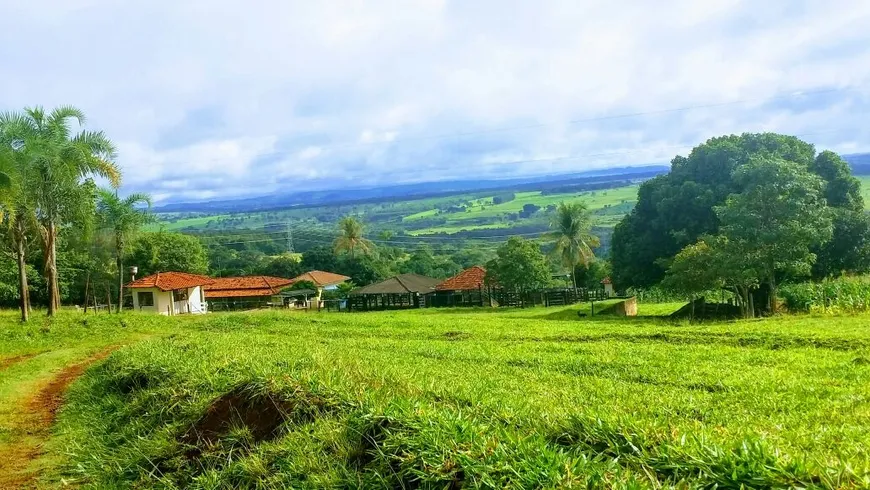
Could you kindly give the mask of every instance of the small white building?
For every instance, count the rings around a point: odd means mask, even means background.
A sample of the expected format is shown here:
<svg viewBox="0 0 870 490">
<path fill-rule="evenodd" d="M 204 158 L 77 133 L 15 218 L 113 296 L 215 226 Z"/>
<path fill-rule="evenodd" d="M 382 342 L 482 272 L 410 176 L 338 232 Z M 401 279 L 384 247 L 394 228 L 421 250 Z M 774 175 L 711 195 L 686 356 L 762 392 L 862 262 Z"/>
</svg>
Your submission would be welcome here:
<svg viewBox="0 0 870 490">
<path fill-rule="evenodd" d="M 200 275 L 176 272 L 161 272 L 132 281 L 126 287 L 132 291 L 134 311 L 152 312 L 165 315 L 189 314 L 200 314 L 208 312 L 203 287 L 214 282 L 211 278 Z"/>
<path fill-rule="evenodd" d="M 611 297 L 615 296 L 615 292 L 610 277 L 605 277 L 601 282 L 604 288 L 606 298 L 607 297 Z"/>
</svg>

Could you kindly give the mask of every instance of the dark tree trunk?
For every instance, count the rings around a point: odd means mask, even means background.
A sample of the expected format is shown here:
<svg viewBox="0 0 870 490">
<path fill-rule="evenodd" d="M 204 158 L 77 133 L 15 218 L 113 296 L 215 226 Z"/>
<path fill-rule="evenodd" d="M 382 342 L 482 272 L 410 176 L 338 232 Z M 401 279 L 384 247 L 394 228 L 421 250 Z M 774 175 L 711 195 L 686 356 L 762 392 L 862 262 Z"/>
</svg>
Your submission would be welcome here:
<svg viewBox="0 0 870 490">
<path fill-rule="evenodd" d="M 19 278 L 19 289 L 21 317 L 22 322 L 29 321 L 30 306 L 29 297 L 29 289 L 26 271 L 25 250 L 25 245 L 23 235 L 19 234 L 15 241 L 16 243 L 16 255 Z M 20 233 L 22 225 L 19 222 L 16 226 Z"/>
<path fill-rule="evenodd" d="M 89 299 L 90 279 L 91 273 L 90 268 L 87 272 L 84 296 L 84 312 L 86 315 L 88 311 Z"/>
<path fill-rule="evenodd" d="M 58 282 L 58 275 L 56 259 L 56 250 L 57 228 L 55 223 L 49 219 L 47 226 L 42 230 L 44 245 L 44 271 L 48 289 L 48 315 L 52 316 L 56 315 L 60 308 L 60 296 Z"/>
<path fill-rule="evenodd" d="M 122 256 L 123 248 L 123 244 L 120 239 L 116 239 L 117 259 L 116 259 L 118 271 L 118 299 L 117 312 L 120 313 L 123 308 L 124 281 L 123 280 L 124 275 L 123 272 L 123 260 Z"/>
</svg>

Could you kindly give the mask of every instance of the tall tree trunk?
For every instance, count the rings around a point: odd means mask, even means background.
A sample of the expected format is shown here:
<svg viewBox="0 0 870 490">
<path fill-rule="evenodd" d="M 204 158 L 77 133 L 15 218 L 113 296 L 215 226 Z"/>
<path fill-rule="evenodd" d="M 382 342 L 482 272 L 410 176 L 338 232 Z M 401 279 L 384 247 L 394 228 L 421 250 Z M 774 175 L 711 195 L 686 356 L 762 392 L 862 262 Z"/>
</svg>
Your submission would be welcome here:
<svg viewBox="0 0 870 490">
<path fill-rule="evenodd" d="M 118 299 L 117 312 L 121 313 L 123 306 L 124 283 L 123 276 L 124 278 L 122 251 L 123 253 L 123 244 L 121 239 L 116 237 L 116 251 L 117 257 L 116 259 L 118 271 Z"/>
<path fill-rule="evenodd" d="M 29 297 L 29 289 L 26 271 L 25 253 L 26 253 L 22 227 L 23 225 L 19 222 L 16 226 L 16 234 L 18 235 L 15 240 L 16 244 L 16 255 L 19 277 L 19 289 L 21 317 L 22 322 L 29 321 L 30 306 Z"/>
<path fill-rule="evenodd" d="M 755 316 L 754 295 L 750 293 L 748 295 L 750 318 L 754 318 Z"/>
<path fill-rule="evenodd" d="M 60 296 L 58 284 L 58 275 L 56 259 L 56 249 L 57 227 L 53 220 L 49 220 L 47 225 L 43 231 L 43 235 L 45 248 L 44 253 L 45 273 L 48 289 L 48 316 L 54 316 L 60 310 Z"/>
<path fill-rule="evenodd" d="M 770 282 L 769 286 L 770 288 L 769 294 L 768 301 L 769 310 L 771 315 L 776 313 L 776 295 L 777 287 L 775 275 L 775 272 L 772 268 L 770 276 Z"/>
<path fill-rule="evenodd" d="M 84 296 L 84 312 L 86 315 L 88 311 L 89 299 L 90 280 L 91 272 L 89 268 L 86 276 L 86 280 Z"/>
</svg>

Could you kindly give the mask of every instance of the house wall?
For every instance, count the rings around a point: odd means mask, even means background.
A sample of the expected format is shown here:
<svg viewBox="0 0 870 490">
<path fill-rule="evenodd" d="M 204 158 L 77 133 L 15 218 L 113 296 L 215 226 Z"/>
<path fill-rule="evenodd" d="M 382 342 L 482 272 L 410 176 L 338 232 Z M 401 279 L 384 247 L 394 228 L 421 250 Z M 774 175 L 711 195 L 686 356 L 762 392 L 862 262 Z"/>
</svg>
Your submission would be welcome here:
<svg viewBox="0 0 870 490">
<path fill-rule="evenodd" d="M 187 288 L 188 296 L 188 300 L 179 304 L 173 303 L 173 295 L 171 291 L 163 291 L 157 288 L 132 288 L 134 311 L 155 312 L 163 315 L 187 313 L 206 313 L 202 306 L 203 301 L 203 292 L 201 286 L 191 288 Z M 140 306 L 138 300 L 138 292 L 151 292 L 154 296 L 154 306 Z"/>
<path fill-rule="evenodd" d="M 171 292 L 161 290 L 157 288 L 132 288 L 134 311 L 154 312 L 167 315 L 172 304 L 172 299 Z M 154 306 L 139 306 L 138 295 L 139 292 L 152 292 L 154 296 Z"/>
<path fill-rule="evenodd" d="M 197 286 L 186 290 L 188 291 L 187 312 L 197 314 L 206 312 L 202 304 L 205 303 L 203 291 L 201 286 Z"/>
</svg>

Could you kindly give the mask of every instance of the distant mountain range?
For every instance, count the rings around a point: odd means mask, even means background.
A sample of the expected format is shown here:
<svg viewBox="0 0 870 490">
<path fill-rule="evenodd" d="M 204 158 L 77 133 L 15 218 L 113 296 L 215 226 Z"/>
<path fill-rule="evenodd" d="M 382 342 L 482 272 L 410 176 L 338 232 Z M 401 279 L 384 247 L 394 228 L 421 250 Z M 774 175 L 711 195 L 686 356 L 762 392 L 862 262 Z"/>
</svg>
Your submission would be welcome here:
<svg viewBox="0 0 870 490">
<path fill-rule="evenodd" d="M 853 175 L 870 175 L 870 153 L 862 153 L 858 154 L 842 155 L 843 159 L 849 163 L 852 169 Z"/>
<path fill-rule="evenodd" d="M 155 208 L 157 213 L 180 212 L 198 212 L 219 213 L 265 211 L 299 207 L 306 207 L 427 198 L 487 190 L 511 190 L 515 191 L 559 189 L 583 191 L 615 186 L 619 184 L 647 179 L 668 172 L 670 166 L 662 165 L 612 168 L 576 173 L 520 178 L 481 180 L 464 180 L 418 183 L 358 189 L 339 189 L 290 193 L 279 193 L 259 197 L 201 202 L 172 203 Z"/>
<path fill-rule="evenodd" d="M 462 180 L 418 183 L 357 189 L 340 189 L 279 193 L 263 196 L 239 199 L 173 203 L 156 208 L 157 213 L 180 212 L 195 212 L 224 213 L 266 211 L 283 209 L 428 198 L 480 191 L 501 190 L 521 191 L 525 190 L 580 191 L 612 187 L 651 178 L 668 172 L 670 167 L 666 165 L 647 165 L 605 169 L 575 173 L 519 178 L 480 180 Z M 854 175 L 870 175 L 870 153 L 841 155 L 851 165 Z"/>
</svg>

